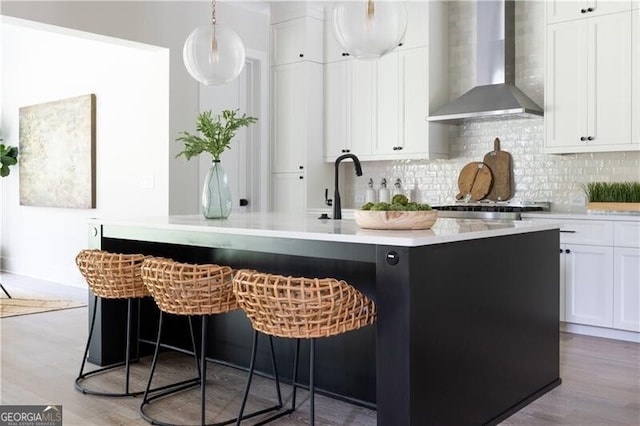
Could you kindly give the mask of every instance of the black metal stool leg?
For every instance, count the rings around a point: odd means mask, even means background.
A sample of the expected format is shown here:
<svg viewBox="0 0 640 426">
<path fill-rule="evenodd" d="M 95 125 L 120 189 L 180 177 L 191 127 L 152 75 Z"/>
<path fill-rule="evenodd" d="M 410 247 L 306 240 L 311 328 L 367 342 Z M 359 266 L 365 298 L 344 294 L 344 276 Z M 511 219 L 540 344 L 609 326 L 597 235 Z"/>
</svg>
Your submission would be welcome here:
<svg viewBox="0 0 640 426">
<path fill-rule="evenodd" d="M 200 369 L 201 375 L 200 386 L 201 384 L 201 425 L 204 426 L 205 424 L 205 404 L 206 382 L 206 357 L 207 335 L 208 316 L 203 314 L 202 318 L 201 337 L 201 360 L 200 358 L 201 365 Z"/>
<path fill-rule="evenodd" d="M 145 412 L 145 407 L 154 400 L 183 390 L 199 384 L 201 379 L 200 376 L 175 383 L 162 386 L 152 389 L 151 386 L 153 379 L 159 356 L 159 351 L 162 346 L 162 335 L 164 312 L 160 311 L 158 330 L 152 362 L 146 388 L 144 394 L 139 410 L 140 415 L 151 424 L 162 425 L 168 425 L 152 417 Z M 197 352 L 194 344 L 194 352 L 197 360 Z M 149 396 L 150 392 L 154 395 Z"/>
<path fill-rule="evenodd" d="M 4 292 L 6 296 L 10 299 L 12 298 L 11 296 L 3 285 L 4 284 L 0 283 L 0 289 Z"/>
<path fill-rule="evenodd" d="M 299 359 L 300 339 L 296 339 L 296 349 L 294 359 L 294 367 L 292 379 L 293 390 L 291 411 L 293 412 L 295 409 L 296 398 L 297 382 L 298 369 Z"/>
<path fill-rule="evenodd" d="M 80 370 L 78 376 L 76 380 L 76 389 L 82 391 L 82 389 L 78 387 L 78 380 L 83 378 L 84 369 L 89 350 L 94 328 L 96 316 L 97 307 L 97 303 L 98 297 L 94 295 L 94 308 L 88 336 L 86 345 L 81 364 Z"/>
<path fill-rule="evenodd" d="M 127 306 L 128 307 L 127 314 L 127 320 L 125 354 L 125 393 L 128 394 L 129 393 L 130 371 L 131 345 L 131 326 L 132 310 L 133 308 L 131 299 L 127 299 Z"/>
<path fill-rule="evenodd" d="M 315 406 L 314 402 L 315 392 L 314 388 L 315 370 L 315 339 L 311 337 L 310 344 L 310 351 L 309 374 L 310 402 L 310 425 L 313 426 L 315 425 Z"/>
<path fill-rule="evenodd" d="M 75 388 L 82 393 L 87 394 L 108 397 L 127 397 L 141 395 L 144 391 L 131 392 L 129 389 L 131 352 L 131 329 L 132 311 L 133 307 L 131 298 L 127 299 L 127 315 L 126 340 L 124 361 L 113 364 L 85 373 L 84 371 L 93 333 L 95 326 L 96 313 L 98 308 L 98 296 L 94 296 L 94 307 L 87 343 L 81 364 L 80 372 L 75 381 Z M 81 385 L 82 381 L 91 376 L 99 374 L 125 365 L 125 391 L 121 393 L 102 392 L 88 389 Z"/>
<path fill-rule="evenodd" d="M 236 425 L 240 425 L 241 421 L 243 417 L 244 411 L 250 388 L 255 367 L 255 360 L 257 348 L 258 334 L 257 330 L 254 330 L 253 335 L 253 340 L 249 371 L 248 377 L 240 409 L 238 416 L 236 420 Z"/>
<path fill-rule="evenodd" d="M 195 335 L 193 324 L 193 317 L 190 315 L 188 318 L 190 333 L 191 340 L 193 351 L 196 367 L 197 373 L 198 371 L 198 376 L 201 377 L 200 361 L 199 361 L 197 348 L 196 344 Z"/>
<path fill-rule="evenodd" d="M 159 318 L 158 330 L 156 342 L 150 371 L 142 402 L 141 407 L 145 405 L 148 401 L 148 397 L 150 390 L 156 366 L 157 362 L 161 339 L 163 320 L 163 313 L 161 310 Z"/>
<path fill-rule="evenodd" d="M 272 369 L 273 370 L 276 387 L 278 401 L 278 405 L 277 409 L 280 409 L 282 406 L 282 399 L 280 385 L 279 377 L 276 360 L 273 342 L 273 339 L 271 335 L 269 335 L 269 339 L 271 355 Z M 256 343 L 257 345 L 257 340 Z"/>
</svg>

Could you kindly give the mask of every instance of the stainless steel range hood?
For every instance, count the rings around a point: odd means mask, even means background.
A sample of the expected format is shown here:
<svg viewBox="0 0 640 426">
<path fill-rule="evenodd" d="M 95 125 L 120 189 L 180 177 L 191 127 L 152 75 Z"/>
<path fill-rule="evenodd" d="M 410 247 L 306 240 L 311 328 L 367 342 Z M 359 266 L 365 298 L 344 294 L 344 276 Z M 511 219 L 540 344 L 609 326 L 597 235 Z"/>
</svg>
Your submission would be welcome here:
<svg viewBox="0 0 640 426">
<path fill-rule="evenodd" d="M 503 1 L 489 0 L 478 0 L 476 29 L 477 37 L 476 64 L 476 86 L 458 98 L 431 114 L 428 120 L 456 124 L 466 121 L 529 117 L 538 117 L 543 115 L 543 110 L 519 89 L 515 85 L 515 42 L 514 19 L 514 2 L 510 0 Z"/>
</svg>

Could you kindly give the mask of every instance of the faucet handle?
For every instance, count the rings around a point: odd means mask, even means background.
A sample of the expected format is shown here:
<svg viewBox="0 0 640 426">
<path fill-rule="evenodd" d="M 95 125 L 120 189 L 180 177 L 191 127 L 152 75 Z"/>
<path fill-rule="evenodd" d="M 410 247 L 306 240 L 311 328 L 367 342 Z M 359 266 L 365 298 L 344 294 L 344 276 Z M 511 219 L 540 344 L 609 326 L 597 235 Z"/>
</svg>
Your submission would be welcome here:
<svg viewBox="0 0 640 426">
<path fill-rule="evenodd" d="M 325 188 L 325 194 L 324 196 L 325 200 L 325 204 L 328 206 L 332 206 L 333 202 L 332 199 L 328 199 L 328 188 Z"/>
</svg>

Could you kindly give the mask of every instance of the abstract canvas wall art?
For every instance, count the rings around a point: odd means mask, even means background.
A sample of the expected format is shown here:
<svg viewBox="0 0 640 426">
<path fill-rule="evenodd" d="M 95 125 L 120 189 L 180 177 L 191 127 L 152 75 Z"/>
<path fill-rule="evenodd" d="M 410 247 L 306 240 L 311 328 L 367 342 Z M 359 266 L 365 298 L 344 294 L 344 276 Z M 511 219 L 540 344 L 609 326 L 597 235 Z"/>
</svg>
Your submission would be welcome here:
<svg viewBox="0 0 640 426">
<path fill-rule="evenodd" d="M 94 94 L 90 94 L 19 108 L 19 189 L 21 205 L 72 208 L 95 208 L 95 168 L 96 98 Z"/>
</svg>

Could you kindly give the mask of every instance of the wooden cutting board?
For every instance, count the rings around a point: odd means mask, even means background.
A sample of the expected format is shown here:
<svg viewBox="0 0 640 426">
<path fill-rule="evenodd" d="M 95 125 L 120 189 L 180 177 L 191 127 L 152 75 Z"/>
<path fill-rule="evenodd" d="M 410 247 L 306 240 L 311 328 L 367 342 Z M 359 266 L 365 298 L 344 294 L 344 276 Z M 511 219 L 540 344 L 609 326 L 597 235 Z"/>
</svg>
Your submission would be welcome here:
<svg viewBox="0 0 640 426">
<path fill-rule="evenodd" d="M 502 201 L 509 200 L 512 196 L 513 181 L 512 174 L 512 158 L 509 153 L 500 149 L 500 139 L 495 137 L 494 144 L 494 150 L 485 155 L 483 161 L 491 169 L 493 176 L 493 184 L 490 190 L 486 196 L 487 199 L 494 201 Z"/>
<path fill-rule="evenodd" d="M 493 179 L 491 171 L 487 165 L 482 162 L 471 162 L 464 166 L 460 173 L 458 180 L 459 193 L 455 197 L 459 200 L 468 196 L 470 196 L 469 201 L 477 201 L 485 197 L 491 188 Z"/>
</svg>

